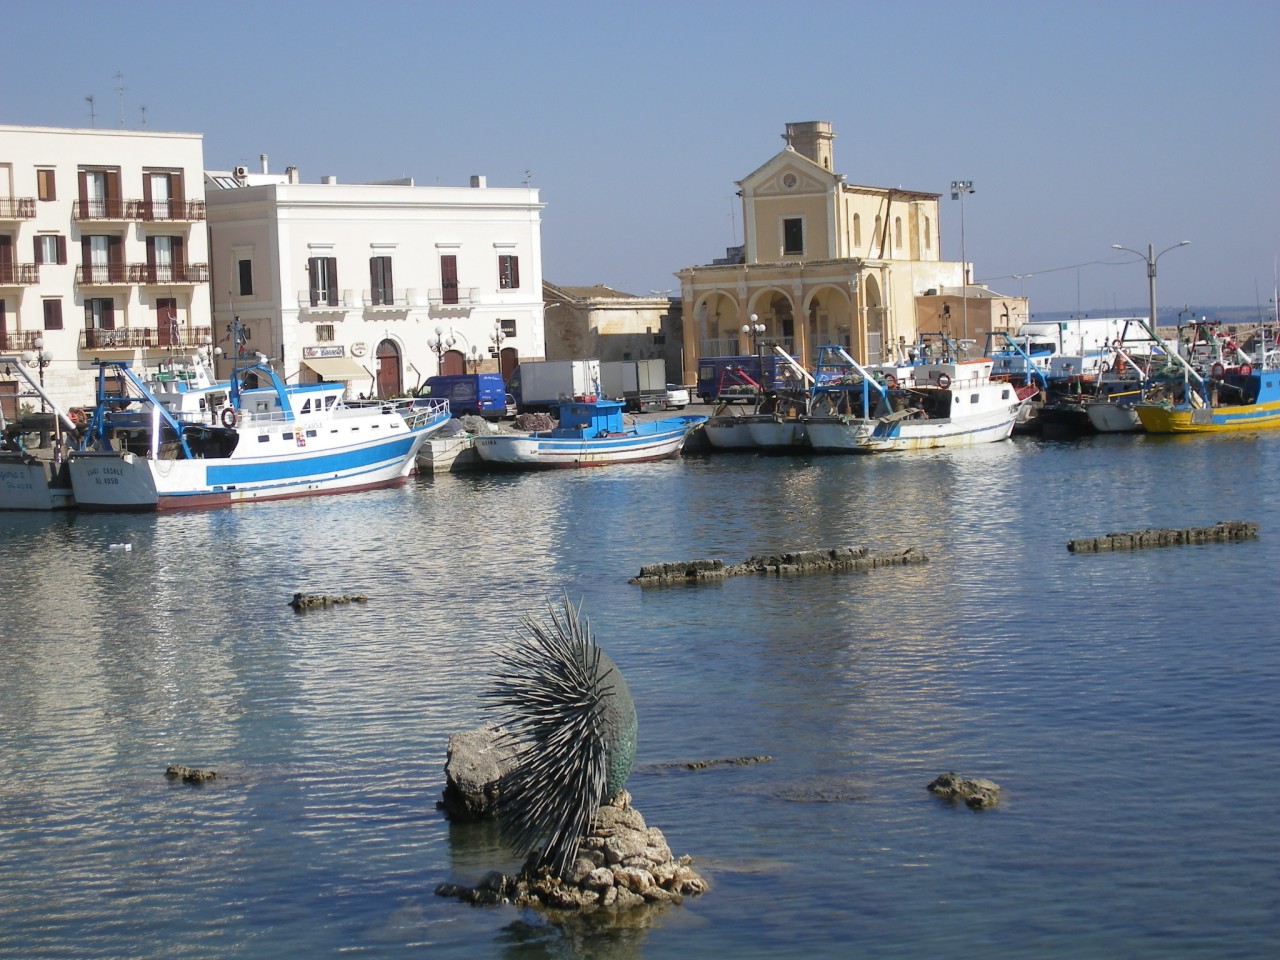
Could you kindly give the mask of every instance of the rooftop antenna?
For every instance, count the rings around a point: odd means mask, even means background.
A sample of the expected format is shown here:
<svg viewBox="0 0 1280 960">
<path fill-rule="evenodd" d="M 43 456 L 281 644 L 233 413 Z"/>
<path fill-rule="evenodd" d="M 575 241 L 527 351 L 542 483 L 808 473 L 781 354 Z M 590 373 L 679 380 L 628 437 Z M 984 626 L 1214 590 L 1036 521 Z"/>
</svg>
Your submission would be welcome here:
<svg viewBox="0 0 1280 960">
<path fill-rule="evenodd" d="M 87 103 L 88 103 L 90 112 L 90 124 L 91 128 L 96 126 L 96 115 L 94 109 L 94 103 L 95 99 L 93 95 L 89 95 L 84 98 Z"/>
<path fill-rule="evenodd" d="M 144 130 L 146 127 L 146 112 L 147 108 L 145 104 L 140 106 L 141 118 L 141 125 Z"/>
<path fill-rule="evenodd" d="M 532 175 L 531 171 L 525 168 L 523 178 L 523 185 L 527 187 L 531 184 Z"/>
<path fill-rule="evenodd" d="M 124 96 L 125 88 L 123 82 L 123 72 L 117 71 L 115 78 L 117 81 L 117 88 L 120 104 L 120 127 L 124 129 L 125 123 L 125 113 Z"/>
</svg>

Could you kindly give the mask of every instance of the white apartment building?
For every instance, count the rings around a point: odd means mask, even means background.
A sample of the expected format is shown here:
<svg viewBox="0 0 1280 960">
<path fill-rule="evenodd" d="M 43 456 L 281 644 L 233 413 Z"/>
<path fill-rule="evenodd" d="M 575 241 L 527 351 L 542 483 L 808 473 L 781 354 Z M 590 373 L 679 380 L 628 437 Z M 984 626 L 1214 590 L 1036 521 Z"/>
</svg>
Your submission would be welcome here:
<svg viewBox="0 0 1280 960">
<path fill-rule="evenodd" d="M 415 186 L 412 181 L 347 185 L 325 176 L 320 183 L 301 183 L 295 168 L 271 175 L 265 155 L 258 170 L 238 169 L 206 176 L 215 340 L 226 358 L 238 346 L 231 341 L 232 320 L 239 318 L 244 352 L 265 354 L 283 375 L 304 382 L 344 380 L 350 395 L 389 396 L 413 390 L 434 374 L 500 371 L 508 377 L 520 359 L 544 357 L 540 202 L 536 188 L 490 188 L 483 177 L 472 177 L 470 187 Z"/>
<path fill-rule="evenodd" d="M 194 133 L 0 126 L 0 355 L 28 354 L 55 402 L 64 407 L 93 403 L 96 375 L 93 359 L 131 359 L 141 366 L 199 346 L 211 335 L 207 233 L 205 227 L 202 136 Z M 20 380 L 0 365 L 0 397 L 6 397 L 6 413 L 16 406 Z"/>
</svg>

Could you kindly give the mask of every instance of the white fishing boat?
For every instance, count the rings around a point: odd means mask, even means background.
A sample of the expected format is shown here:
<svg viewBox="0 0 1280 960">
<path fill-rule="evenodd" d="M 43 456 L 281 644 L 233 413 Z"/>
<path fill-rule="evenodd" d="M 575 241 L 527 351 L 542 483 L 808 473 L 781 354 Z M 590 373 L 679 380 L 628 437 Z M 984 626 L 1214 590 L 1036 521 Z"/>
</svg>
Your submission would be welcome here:
<svg viewBox="0 0 1280 960">
<path fill-rule="evenodd" d="M 97 406 L 87 429 L 84 447 L 69 454 L 68 465 L 76 500 L 81 509 L 142 511 L 227 505 L 236 503 L 358 491 L 400 484 L 415 469 L 415 457 L 423 441 L 450 418 L 445 400 L 345 401 L 343 383 L 286 385 L 260 354 L 255 364 L 237 368 L 230 382 L 214 382 L 198 356 L 189 365 L 141 379 L 126 361 L 99 361 Z"/>
<path fill-rule="evenodd" d="M 974 445 L 1008 439 L 1024 401 L 1013 384 L 991 378 L 993 363 L 989 358 L 917 364 L 906 381 L 886 377 L 883 384 L 839 347 L 822 347 L 820 356 L 811 414 L 804 419 L 812 449 L 825 452 L 880 452 Z"/>
<path fill-rule="evenodd" d="M 474 446 L 481 458 L 492 466 L 512 468 L 577 468 L 659 460 L 679 455 L 690 432 L 708 420 L 702 415 L 688 415 L 629 423 L 623 421 L 623 402 L 582 397 L 557 405 L 558 423 L 553 429 L 521 434 L 501 434 L 475 437 Z"/>
<path fill-rule="evenodd" d="M 63 411 L 45 391 L 42 385 L 27 372 L 26 366 L 32 362 L 32 354 L 0 356 L 0 363 L 26 380 L 31 394 L 39 398 L 46 410 L 41 414 L 20 415 L 10 422 L 0 410 L 0 510 L 56 510 L 74 507 L 75 501 L 63 454 L 79 426 L 71 412 Z M 25 437 L 37 430 L 54 437 L 52 447 L 29 449 Z"/>
</svg>

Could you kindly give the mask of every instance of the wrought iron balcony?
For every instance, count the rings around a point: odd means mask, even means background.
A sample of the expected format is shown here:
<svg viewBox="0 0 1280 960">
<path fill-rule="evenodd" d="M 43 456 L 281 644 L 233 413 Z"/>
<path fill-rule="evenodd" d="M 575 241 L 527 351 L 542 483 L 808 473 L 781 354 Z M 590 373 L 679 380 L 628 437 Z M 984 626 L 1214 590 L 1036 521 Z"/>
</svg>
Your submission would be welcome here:
<svg viewBox="0 0 1280 960">
<path fill-rule="evenodd" d="M 452 307 L 459 306 L 464 307 L 473 305 L 477 302 L 476 293 L 477 288 L 463 288 L 453 287 L 443 289 L 435 288 L 428 291 L 429 304 L 433 307 Z"/>
<path fill-rule="evenodd" d="M 34 285 L 39 282 L 39 264 L 31 263 L 0 263 L 0 286 L 25 286 Z"/>
<path fill-rule="evenodd" d="M 0 335 L 0 351 L 7 353 L 16 353 L 24 351 L 36 351 L 35 341 L 43 337 L 45 332 L 38 330 L 26 331 L 6 332 Z"/>
<path fill-rule="evenodd" d="M 76 265 L 76 283 L 82 285 L 123 285 L 129 283 L 129 268 L 127 264 L 117 263 L 116 264 Z"/>
<path fill-rule="evenodd" d="M 0 198 L 0 220 L 25 220 L 35 218 L 36 198 Z"/>
<path fill-rule="evenodd" d="M 130 218 L 148 222 L 196 222 L 205 220 L 205 202 L 201 200 L 189 200 L 185 201 L 175 200 L 129 201 L 136 205 L 135 216 Z"/>
<path fill-rule="evenodd" d="M 193 284 L 209 282 L 209 271 L 208 264 L 172 264 L 166 265 L 144 264 L 129 264 L 129 282 L 147 285 Z"/>
<path fill-rule="evenodd" d="M 100 198 L 85 201 L 77 200 L 73 202 L 73 219 L 77 221 L 122 221 L 138 219 L 137 212 L 138 201 L 129 201 L 118 198 Z"/>
<path fill-rule="evenodd" d="M 212 328 L 208 326 L 179 326 L 172 328 L 160 327 L 125 327 L 113 329 L 87 329 L 81 331 L 79 349 L 91 351 L 117 350 L 158 349 L 171 351 L 178 350 L 195 350 L 205 346 L 205 339 L 211 337 Z"/>
</svg>

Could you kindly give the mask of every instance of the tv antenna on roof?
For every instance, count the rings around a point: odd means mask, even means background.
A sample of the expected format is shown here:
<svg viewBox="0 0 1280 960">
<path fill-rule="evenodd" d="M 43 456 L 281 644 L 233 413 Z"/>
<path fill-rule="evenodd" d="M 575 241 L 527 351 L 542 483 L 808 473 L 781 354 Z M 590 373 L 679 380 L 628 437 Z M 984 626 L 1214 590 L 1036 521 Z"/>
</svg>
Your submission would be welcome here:
<svg viewBox="0 0 1280 960">
<path fill-rule="evenodd" d="M 93 95 L 89 95 L 84 98 L 87 103 L 88 103 L 90 112 L 90 124 L 91 128 L 95 126 L 96 115 L 94 109 L 94 103 L 95 99 Z"/>
<path fill-rule="evenodd" d="M 124 96 L 125 88 L 123 82 L 123 73 L 118 70 L 115 76 L 117 83 L 117 88 L 120 104 L 120 127 L 124 129 L 125 123 L 125 113 Z"/>
<path fill-rule="evenodd" d="M 532 174 L 529 169 L 524 170 L 523 181 L 522 181 L 524 186 L 529 186 L 532 178 Z"/>
</svg>

